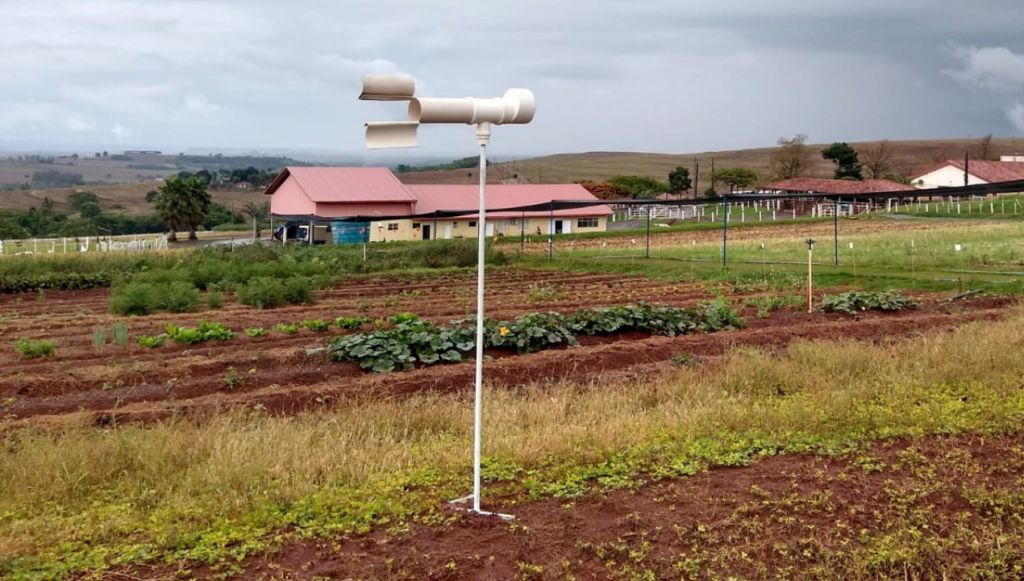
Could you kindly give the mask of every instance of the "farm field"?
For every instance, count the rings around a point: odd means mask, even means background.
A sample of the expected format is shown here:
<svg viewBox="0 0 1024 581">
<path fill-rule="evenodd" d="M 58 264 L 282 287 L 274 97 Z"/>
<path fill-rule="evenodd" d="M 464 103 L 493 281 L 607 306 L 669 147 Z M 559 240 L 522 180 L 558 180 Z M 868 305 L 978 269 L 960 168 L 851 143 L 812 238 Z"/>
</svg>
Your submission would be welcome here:
<svg viewBox="0 0 1024 581">
<path fill-rule="evenodd" d="M 475 279 L 465 274 L 422 280 L 370 279 L 325 290 L 314 305 L 261 311 L 233 303 L 220 310 L 173 315 L 166 313 L 130 319 L 129 335 L 158 335 L 170 323 L 193 328 L 203 321 L 222 322 L 240 335 L 219 345 L 216 341 L 197 346 L 167 344 L 156 349 L 110 345 L 98 351 L 92 343 L 91 329 L 108 326 L 119 318 L 107 314 L 108 290 L 48 292 L 43 299 L 14 295 L 0 296 L 0 328 L 4 337 L 56 342 L 56 358 L 23 360 L 12 348 L 0 350 L 0 400 L 6 401 L 0 428 L 85 422 L 100 425 L 136 420 L 151 421 L 185 413 L 203 413 L 234 403 L 261 407 L 275 413 L 293 413 L 355 399 L 398 396 L 424 392 L 464 392 L 472 387 L 472 364 L 438 366 L 393 376 L 367 374 L 353 363 L 329 363 L 324 356 L 307 356 L 306 350 L 324 346 L 340 329 L 319 333 L 304 329 L 292 334 L 272 330 L 275 325 L 318 319 L 333 321 L 340 316 L 363 316 L 377 320 L 405 311 L 442 324 L 474 313 Z M 511 387 L 528 382 L 567 379 L 589 382 L 622 372 L 637 372 L 664 367 L 674 356 L 717 357 L 735 345 L 783 346 L 795 338 L 901 336 L 917 331 L 1000 317 L 1009 299 L 994 298 L 941 305 L 930 299 L 917 311 L 892 314 L 867 314 L 855 322 L 844 316 L 783 311 L 764 319 L 756 318 L 757 306 L 745 307 L 749 328 L 722 334 L 656 338 L 637 332 L 601 337 L 584 337 L 580 348 L 521 355 L 497 352 L 488 372 L 492 385 Z M 506 269 L 492 275 L 486 304 L 490 318 L 509 319 L 533 311 L 571 312 L 583 304 L 589 308 L 645 302 L 688 307 L 713 298 L 727 287 L 650 280 L 639 276 L 593 275 Z M 766 289 L 728 294 L 742 308 L 743 301 L 773 294 Z M 263 327 L 270 336 L 250 338 L 242 330 Z M 799 287 L 788 293 L 798 302 Z"/>
<path fill-rule="evenodd" d="M 919 575 L 997 570 L 1000 551 L 1024 555 L 1024 530 L 1002 524 L 976 497 L 1010 504 L 1015 480 L 1002 470 L 1018 458 L 1024 316 L 1016 297 L 906 291 L 918 307 L 890 312 L 807 313 L 800 277 L 701 282 L 670 276 L 503 266 L 489 269 L 487 316 L 506 321 L 530 313 L 649 303 L 688 307 L 725 299 L 746 322 L 712 332 L 667 336 L 634 331 L 578 336 L 579 346 L 524 354 L 498 347 L 488 350 L 484 503 L 519 517 L 512 523 L 475 521 L 445 503 L 466 493 L 474 366 L 468 362 L 373 374 L 350 362 L 332 362 L 320 349 L 359 330 L 342 330 L 334 319 L 364 316 L 364 333 L 408 312 L 438 324 L 473 314 L 474 272 L 459 268 L 332 277 L 311 304 L 258 310 L 229 295 L 221 308 L 128 317 L 109 314 L 110 289 L 0 294 L 0 575 L 7 579 L 121 578 L 361 579 L 507 579 L 616 578 L 622 575 L 775 578 L 781 570 L 813 576 L 816 554 L 851 579 L 907 570 Z M 212 262 L 218 252 L 177 259 L 137 257 L 140 280 L 189 280 L 246 264 Z M 264 272 L 315 274 L 341 268 L 344 249 L 296 249 L 265 254 L 292 266 Z M 188 345 L 169 340 L 154 348 L 140 346 L 136 338 L 221 322 L 235 336 Z M 915 512 L 930 504 L 969 511 L 955 524 Z M 430 254 L 399 246 L 387 250 L 399 264 Z M 131 260 L 102 256 L 94 269 L 124 269 Z M 975 561 L 928 558 L 973 549 Z M 62 267 L 88 273 L 89 258 L 74 258 Z M 979 474 L 968 489 L 956 489 L 956 474 Z M 885 549 L 902 556 L 885 562 L 868 558 Z M 25 355 L 51 342 L 53 354 Z M 844 288 L 818 290 L 815 303 Z M 124 324 L 120 345 L 112 329 Z"/>
</svg>

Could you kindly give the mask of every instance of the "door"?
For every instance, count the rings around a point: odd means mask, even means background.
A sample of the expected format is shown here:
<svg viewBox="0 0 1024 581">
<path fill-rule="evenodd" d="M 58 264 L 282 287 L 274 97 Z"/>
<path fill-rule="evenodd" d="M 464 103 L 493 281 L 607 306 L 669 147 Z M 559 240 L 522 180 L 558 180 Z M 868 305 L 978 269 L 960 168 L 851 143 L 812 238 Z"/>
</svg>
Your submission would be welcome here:
<svg viewBox="0 0 1024 581">
<path fill-rule="evenodd" d="M 447 223 L 444 227 L 444 239 L 451 239 L 452 237 L 452 225 Z"/>
<path fill-rule="evenodd" d="M 563 233 L 563 220 L 556 220 L 555 223 L 555 234 L 559 234 Z"/>
<path fill-rule="evenodd" d="M 567 220 L 563 220 L 563 228 L 562 232 L 566 234 L 567 234 L 571 233 L 571 229 L 572 221 L 571 219 Z"/>
<path fill-rule="evenodd" d="M 485 225 L 485 236 L 488 237 L 493 237 L 494 235 L 494 223 L 490 222 L 486 222 Z"/>
<path fill-rule="evenodd" d="M 430 240 L 431 238 L 431 225 L 423 225 L 422 228 L 423 236 L 423 240 Z"/>
</svg>

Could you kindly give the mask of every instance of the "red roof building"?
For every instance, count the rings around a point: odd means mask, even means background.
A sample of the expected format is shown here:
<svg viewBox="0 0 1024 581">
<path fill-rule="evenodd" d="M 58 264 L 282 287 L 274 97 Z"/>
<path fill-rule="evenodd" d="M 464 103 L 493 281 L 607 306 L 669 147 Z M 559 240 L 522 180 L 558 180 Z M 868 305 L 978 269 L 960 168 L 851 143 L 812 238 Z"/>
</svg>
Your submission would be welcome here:
<svg viewBox="0 0 1024 581">
<path fill-rule="evenodd" d="M 911 176 L 911 183 L 921 189 L 929 189 L 945 187 L 957 187 L 967 185 L 981 185 L 994 183 L 1024 180 L 1024 162 L 1008 161 L 970 161 L 965 171 L 965 160 L 947 160 L 924 169 Z M 968 182 L 965 184 L 965 172 Z"/>
</svg>

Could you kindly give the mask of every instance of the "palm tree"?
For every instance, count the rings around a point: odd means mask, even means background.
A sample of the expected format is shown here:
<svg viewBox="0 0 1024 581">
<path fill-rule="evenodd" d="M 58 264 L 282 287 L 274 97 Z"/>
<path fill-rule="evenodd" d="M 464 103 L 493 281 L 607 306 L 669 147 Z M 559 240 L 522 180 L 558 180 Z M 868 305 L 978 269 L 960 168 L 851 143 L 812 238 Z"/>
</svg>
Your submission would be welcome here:
<svg viewBox="0 0 1024 581">
<path fill-rule="evenodd" d="M 269 202 L 258 202 L 248 201 L 243 207 L 242 212 L 253 220 L 254 238 L 259 239 L 261 236 L 261 230 L 260 223 L 268 217 L 270 213 L 270 206 Z"/>
</svg>

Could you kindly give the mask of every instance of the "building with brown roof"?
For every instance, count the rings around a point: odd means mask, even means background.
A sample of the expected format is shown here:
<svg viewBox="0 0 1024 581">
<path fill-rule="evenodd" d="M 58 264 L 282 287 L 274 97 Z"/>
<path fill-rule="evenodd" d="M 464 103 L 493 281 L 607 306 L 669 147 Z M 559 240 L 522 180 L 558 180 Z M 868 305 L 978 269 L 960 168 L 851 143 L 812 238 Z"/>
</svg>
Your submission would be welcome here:
<svg viewBox="0 0 1024 581">
<path fill-rule="evenodd" d="M 907 191 L 915 191 L 914 187 L 889 180 L 879 179 L 872 179 L 860 181 L 811 178 L 791 178 L 767 184 L 764 189 L 769 191 L 781 193 L 811 193 L 844 195 L 885 193 Z"/>
</svg>

